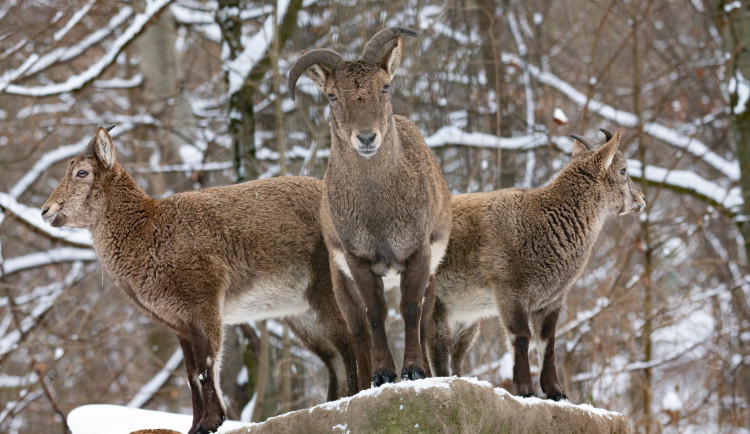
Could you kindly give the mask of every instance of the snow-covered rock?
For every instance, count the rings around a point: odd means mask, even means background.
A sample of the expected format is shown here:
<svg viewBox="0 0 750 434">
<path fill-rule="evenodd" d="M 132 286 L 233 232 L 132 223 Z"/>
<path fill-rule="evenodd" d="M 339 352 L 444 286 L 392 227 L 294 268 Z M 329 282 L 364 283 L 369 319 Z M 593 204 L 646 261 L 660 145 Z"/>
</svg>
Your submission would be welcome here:
<svg viewBox="0 0 750 434">
<path fill-rule="evenodd" d="M 578 405 L 567 402 L 557 402 L 536 398 L 520 398 L 487 382 L 471 378 L 450 377 L 401 382 L 363 391 L 354 396 L 273 417 L 262 423 L 246 423 L 226 421 L 218 431 L 226 434 L 285 433 L 431 432 L 486 432 L 541 433 L 566 432 L 601 433 L 630 433 L 631 429 L 625 415 L 596 408 L 586 404 Z M 185 433 L 190 426 L 191 416 L 174 414 L 110 405 L 88 405 L 73 410 L 68 417 L 68 424 L 73 434 L 130 433 L 137 430 L 152 434 L 158 429 L 165 434 L 172 430 Z"/>
<path fill-rule="evenodd" d="M 229 431 L 233 434 L 258 433 L 291 433 L 424 432 L 493 432 L 532 433 L 545 432 L 630 433 L 631 429 L 625 415 L 595 408 L 589 405 L 577 405 L 566 402 L 557 402 L 536 398 L 519 398 L 500 388 L 496 388 L 489 383 L 470 378 L 435 378 L 390 384 L 361 392 L 357 395 L 271 418 L 265 422 Z"/>
</svg>

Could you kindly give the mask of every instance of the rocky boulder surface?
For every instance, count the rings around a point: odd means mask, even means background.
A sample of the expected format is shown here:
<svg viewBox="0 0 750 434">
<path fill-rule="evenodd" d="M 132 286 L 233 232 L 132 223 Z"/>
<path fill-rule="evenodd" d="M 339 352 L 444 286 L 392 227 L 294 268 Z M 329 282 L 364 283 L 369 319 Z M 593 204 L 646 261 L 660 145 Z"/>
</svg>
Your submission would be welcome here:
<svg viewBox="0 0 750 434">
<path fill-rule="evenodd" d="M 557 402 L 534 398 L 519 398 L 500 388 L 496 388 L 489 383 L 475 379 L 451 377 L 402 382 L 364 391 L 354 396 L 278 416 L 261 423 L 229 431 L 233 434 L 258 433 L 392 433 L 415 432 L 471 433 L 631 433 L 628 419 L 621 414 L 595 408 L 589 405 L 577 405 L 566 402 Z"/>
</svg>

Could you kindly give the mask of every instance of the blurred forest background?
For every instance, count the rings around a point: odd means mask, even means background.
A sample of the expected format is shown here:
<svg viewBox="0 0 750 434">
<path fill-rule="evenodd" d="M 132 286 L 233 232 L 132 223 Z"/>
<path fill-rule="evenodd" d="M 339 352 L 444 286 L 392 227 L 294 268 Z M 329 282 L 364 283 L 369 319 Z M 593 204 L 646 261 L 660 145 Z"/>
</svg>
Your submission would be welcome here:
<svg viewBox="0 0 750 434">
<path fill-rule="evenodd" d="M 299 81 L 296 104 L 289 99 L 285 76 L 302 49 L 331 48 L 351 59 L 359 56 L 366 40 L 385 26 L 398 25 L 416 29 L 420 37 L 406 39 L 403 63 L 392 85 L 394 111 L 416 122 L 437 156 L 454 194 L 544 183 L 569 159 L 572 132 L 603 140 L 599 127 L 625 129 L 622 149 L 633 177 L 647 196 L 648 207 L 639 217 L 625 216 L 605 228 L 586 271 L 572 291 L 558 328 L 557 369 L 573 403 L 586 403 L 627 414 L 638 432 L 746 432 L 750 422 L 750 92 L 750 6 L 747 1 L 699 0 L 445 0 L 345 1 L 287 0 L 272 2 L 237 0 L 1 0 L 0 13 L 0 433 L 66 432 L 65 414 L 83 404 L 106 403 L 190 413 L 190 397 L 178 344 L 169 331 L 150 323 L 120 295 L 98 265 L 87 231 L 53 229 L 42 222 L 39 210 L 64 173 L 69 159 L 84 147 L 99 125 L 118 124 L 112 132 L 120 160 L 152 197 L 261 177 L 303 174 L 322 178 L 327 162 L 329 133 L 327 101 L 307 77 Z M 276 321 L 227 329 L 223 382 L 232 419 L 257 420 L 324 401 L 327 377 L 321 363 Z M 467 359 L 469 375 L 507 386 L 513 363 L 496 320 L 484 320 L 481 337 Z M 400 319 L 393 309 L 390 324 L 396 360 L 403 345 Z"/>
</svg>

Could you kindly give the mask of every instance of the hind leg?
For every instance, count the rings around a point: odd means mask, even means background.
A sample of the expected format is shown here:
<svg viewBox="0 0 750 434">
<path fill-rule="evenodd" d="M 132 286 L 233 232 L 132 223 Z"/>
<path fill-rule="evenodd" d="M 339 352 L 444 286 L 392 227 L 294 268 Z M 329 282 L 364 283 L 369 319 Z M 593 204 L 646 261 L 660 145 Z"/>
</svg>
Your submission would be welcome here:
<svg viewBox="0 0 750 434">
<path fill-rule="evenodd" d="M 468 351 L 474 343 L 478 335 L 480 328 L 480 323 L 476 322 L 468 327 L 462 329 L 457 332 L 452 346 L 451 357 L 451 365 L 452 375 L 459 376 L 459 377 L 463 375 L 463 362 Z"/>
<path fill-rule="evenodd" d="M 436 298 L 433 311 L 427 327 L 427 344 L 429 351 L 429 359 L 432 365 L 434 375 L 440 377 L 446 377 L 450 375 L 449 366 L 451 331 L 447 322 L 447 313 L 444 305 L 441 300 Z"/>
<path fill-rule="evenodd" d="M 436 281 L 435 276 L 431 274 L 425 293 L 423 300 L 422 316 L 420 322 L 420 340 L 426 375 L 428 377 L 432 377 L 430 362 L 428 355 L 428 346 L 430 322 L 434 309 L 436 301 L 436 295 L 435 291 Z"/>
<path fill-rule="evenodd" d="M 373 354 L 372 339 L 365 312 L 365 308 L 356 285 L 337 266 L 331 265 L 331 276 L 334 290 L 335 300 L 349 330 L 351 343 L 356 359 L 358 390 L 365 390 L 371 386 L 370 380 L 373 370 L 372 358 Z M 345 344 L 338 339 L 337 348 Z"/>
<path fill-rule="evenodd" d="M 284 322 L 289 327 L 304 346 L 320 358 L 326 367 L 329 379 L 328 384 L 327 400 L 332 401 L 337 399 L 339 394 L 339 376 L 335 366 L 335 350 L 328 344 L 325 334 L 321 327 L 316 324 L 316 319 L 311 314 L 304 314 L 296 316 L 284 318 Z"/>
</svg>

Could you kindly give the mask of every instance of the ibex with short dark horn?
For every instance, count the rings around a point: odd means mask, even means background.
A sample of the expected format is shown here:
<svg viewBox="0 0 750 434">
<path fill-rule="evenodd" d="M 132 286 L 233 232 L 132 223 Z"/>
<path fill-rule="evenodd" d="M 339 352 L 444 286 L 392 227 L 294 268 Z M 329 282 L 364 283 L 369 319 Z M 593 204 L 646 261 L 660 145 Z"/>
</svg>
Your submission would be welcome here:
<svg viewBox="0 0 750 434">
<path fill-rule="evenodd" d="M 603 130 L 608 141 L 597 149 L 595 143 L 584 137 L 574 135 L 573 158 L 548 185 L 535 189 L 503 189 L 492 192 L 457 195 L 453 197 L 453 227 L 447 252 L 437 274 L 437 302 L 428 328 L 429 354 L 436 375 L 447 377 L 449 356 L 453 375 L 461 375 L 463 359 L 478 331 L 478 319 L 499 315 L 514 354 L 513 383 L 516 394 L 529 397 L 534 394 L 527 353 L 532 331 L 538 343 L 538 352 L 542 355 L 540 384 L 547 398 L 555 400 L 567 399 L 555 369 L 555 327 L 568 291 L 583 271 L 605 221 L 618 215 L 641 212 L 646 200 L 628 175 L 626 161 L 618 149 L 621 134 Z"/>
<path fill-rule="evenodd" d="M 403 46 L 401 35 L 417 36 L 412 30 L 392 26 L 381 31 L 368 42 L 359 61 L 346 61 L 333 50 L 317 49 L 303 54 L 293 65 L 289 74 L 289 88 L 292 98 L 298 77 L 305 71 L 329 100 L 332 142 L 329 163 L 325 177 L 326 189 L 321 208 L 321 221 L 327 245 L 331 254 L 332 276 L 337 299 L 353 334 L 360 377 L 360 387 L 365 387 L 364 372 L 371 372 L 374 386 L 396 380 L 395 365 L 387 343 L 384 326 L 387 310 L 383 290 L 401 284 L 401 313 L 405 323 L 405 351 L 401 379 L 423 378 L 429 370 L 419 345 L 424 293 L 443 255 L 450 231 L 450 193 L 436 160 L 415 125 L 403 117 L 392 115 L 390 86 L 400 63 Z M 393 40 L 393 45 L 384 56 L 378 57 L 379 50 Z"/>
<path fill-rule="evenodd" d="M 101 127 L 85 150 L 72 160 L 65 176 L 43 207 L 42 216 L 51 226 L 67 226 L 91 229 L 94 248 L 104 269 L 127 298 L 149 318 L 168 327 L 176 334 L 182 348 L 192 394 L 193 420 L 190 434 L 214 432 L 226 417 L 219 381 L 223 325 L 281 317 L 308 348 L 321 358 L 329 371 L 328 400 L 357 392 L 357 367 L 346 323 L 337 307 L 332 287 L 328 257 L 319 222 L 319 209 L 324 188 L 323 181 L 305 177 L 280 177 L 180 193 L 164 199 L 152 200 L 117 161 L 111 136 Z"/>
</svg>

